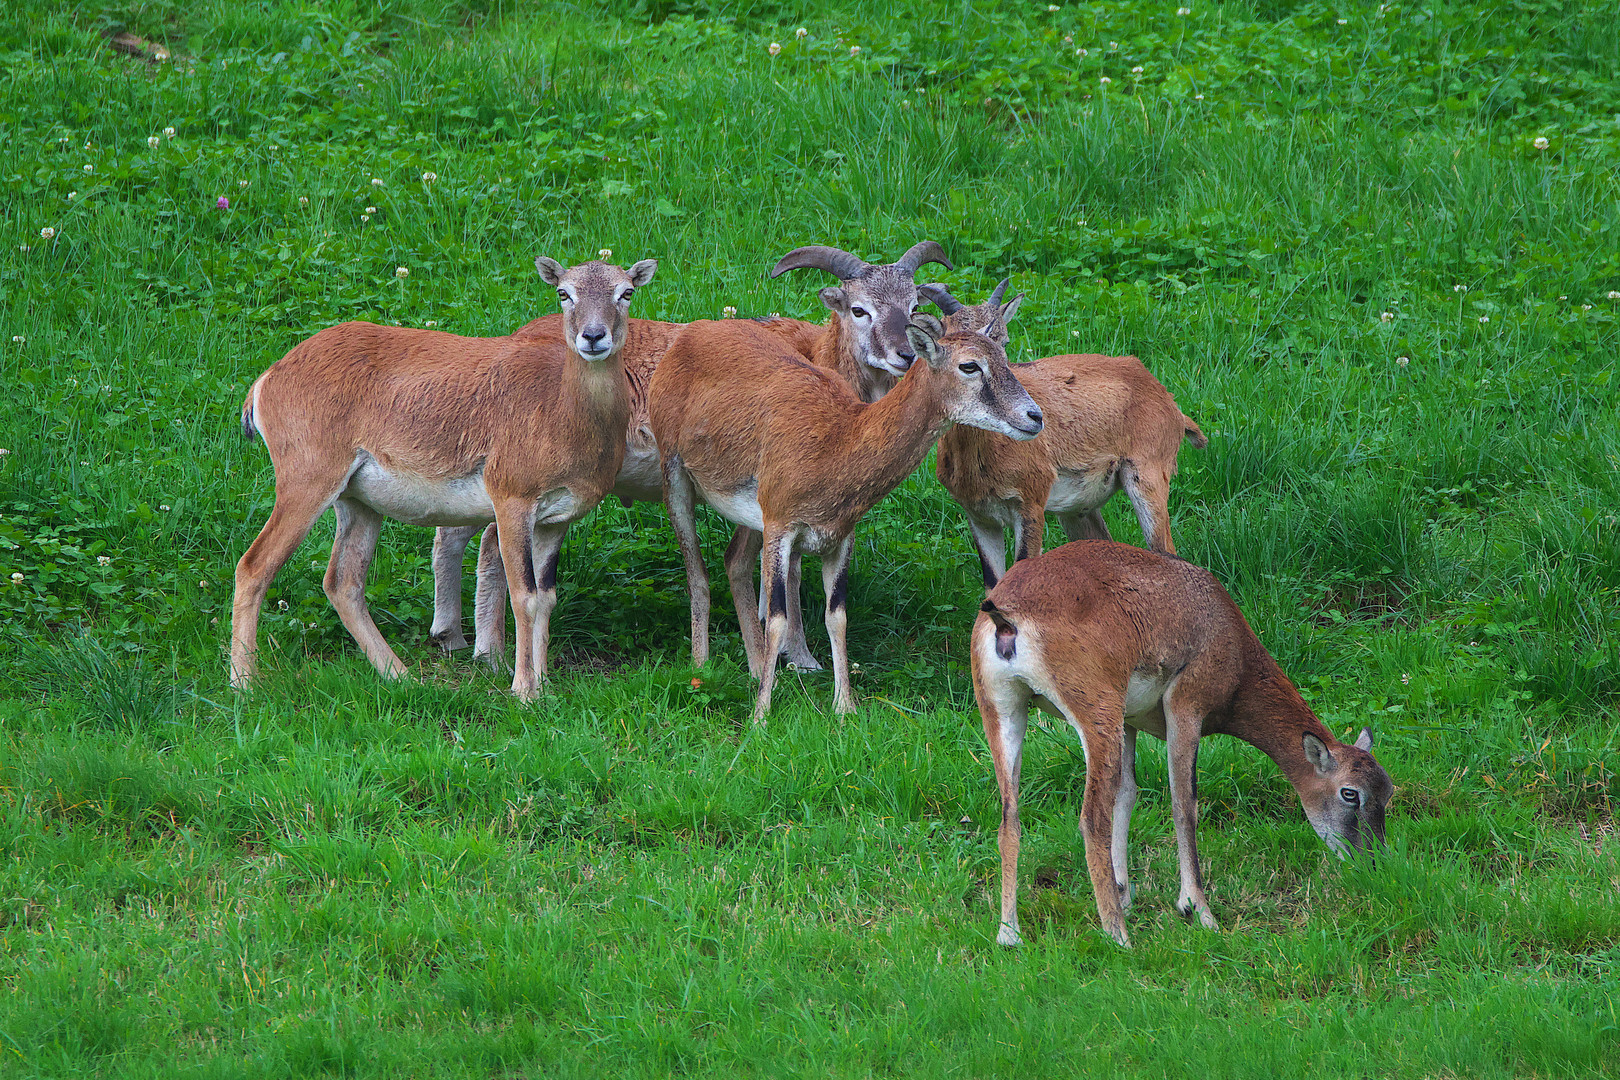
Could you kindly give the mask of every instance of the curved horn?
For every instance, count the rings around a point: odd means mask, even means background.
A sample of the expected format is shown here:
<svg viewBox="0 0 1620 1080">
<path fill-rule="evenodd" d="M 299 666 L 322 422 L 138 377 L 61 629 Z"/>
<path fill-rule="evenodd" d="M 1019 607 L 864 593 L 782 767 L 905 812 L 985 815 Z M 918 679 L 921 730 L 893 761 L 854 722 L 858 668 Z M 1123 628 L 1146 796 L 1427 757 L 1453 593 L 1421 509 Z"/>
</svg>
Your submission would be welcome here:
<svg viewBox="0 0 1620 1080">
<path fill-rule="evenodd" d="M 937 283 L 931 283 L 917 287 L 917 292 L 920 297 L 935 304 L 945 316 L 951 315 L 960 310 L 963 305 L 952 296 L 943 284 Z"/>
<path fill-rule="evenodd" d="M 1010 278 L 1004 278 L 995 288 L 989 298 L 989 303 L 995 305 L 999 306 L 1006 291 L 1010 283 Z"/>
<path fill-rule="evenodd" d="M 937 263 L 952 271 L 954 267 L 946 257 L 943 249 L 938 243 L 931 241 L 922 241 L 912 246 L 894 265 L 913 275 L 917 268 L 926 263 Z"/>
<path fill-rule="evenodd" d="M 833 274 L 841 280 L 848 281 L 864 276 L 871 267 L 865 261 L 843 250 L 827 246 L 813 245 L 798 248 L 791 251 L 780 260 L 769 274 L 770 278 L 775 278 L 790 270 L 808 268 L 824 270 Z"/>
</svg>

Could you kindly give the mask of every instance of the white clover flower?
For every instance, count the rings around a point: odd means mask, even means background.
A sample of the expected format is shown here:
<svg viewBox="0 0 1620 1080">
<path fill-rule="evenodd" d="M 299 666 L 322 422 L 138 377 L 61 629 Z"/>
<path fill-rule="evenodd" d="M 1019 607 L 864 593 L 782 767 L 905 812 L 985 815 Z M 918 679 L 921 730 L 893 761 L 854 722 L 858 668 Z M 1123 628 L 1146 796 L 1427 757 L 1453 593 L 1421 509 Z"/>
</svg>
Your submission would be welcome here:
<svg viewBox="0 0 1620 1080">
<path fill-rule="evenodd" d="M 242 179 L 238 181 L 239 188 L 244 189 L 248 187 L 250 182 L 246 179 Z"/>
<path fill-rule="evenodd" d="M 12 452 L 8 448 L 0 448 L 0 458 L 7 456 Z"/>
<path fill-rule="evenodd" d="M 402 280 L 408 277 L 410 273 L 409 268 L 404 266 L 397 266 L 395 272 L 395 277 Z"/>
<path fill-rule="evenodd" d="M 1130 72 L 1134 75 L 1140 75 L 1144 73 L 1144 67 L 1139 65 L 1132 68 Z"/>
<path fill-rule="evenodd" d="M 367 214 L 361 214 L 361 221 L 364 223 L 369 222 L 371 215 Z"/>
<path fill-rule="evenodd" d="M 1536 150 L 1547 150 L 1550 144 L 1548 139 L 1542 135 L 1533 140 L 1532 144 Z"/>
<path fill-rule="evenodd" d="M 31 250 L 30 245 L 26 244 L 19 244 L 19 252 L 25 253 Z"/>
<path fill-rule="evenodd" d="M 205 580 L 198 580 L 198 587 L 204 589 L 209 588 L 209 583 Z"/>
<path fill-rule="evenodd" d="M 377 213 L 377 208 L 374 206 L 367 206 L 363 212 L 368 215 L 373 215 Z"/>
<path fill-rule="evenodd" d="M 109 556 L 103 555 L 97 557 L 98 565 L 104 567 L 109 566 L 112 560 Z"/>
<path fill-rule="evenodd" d="M 733 318 L 737 315 L 737 310 L 735 306 L 728 305 L 723 307 L 722 312 L 722 318 Z"/>
<path fill-rule="evenodd" d="M 298 204 L 301 208 L 309 206 L 309 200 L 307 196 L 300 196 L 298 200 Z"/>
<path fill-rule="evenodd" d="M 1337 24 L 1342 26 L 1348 24 L 1348 19 L 1344 18 L 1340 18 L 1337 20 Z"/>
<path fill-rule="evenodd" d="M 1392 322 L 1395 317 L 1393 313 L 1389 311 L 1382 311 L 1379 317 L 1381 322 L 1386 323 Z"/>
<path fill-rule="evenodd" d="M 373 177 L 370 182 L 371 186 L 379 188 L 384 187 L 384 181 L 380 178 Z"/>
<path fill-rule="evenodd" d="M 1075 56 L 1083 58 L 1089 56 L 1089 50 L 1082 47 L 1075 50 Z"/>
<path fill-rule="evenodd" d="M 598 259 L 606 260 L 612 256 L 612 249 L 604 247 L 597 252 Z"/>
<path fill-rule="evenodd" d="M 1059 5 L 1055 4 L 1049 4 L 1046 10 L 1050 13 L 1054 13 L 1060 10 Z"/>
<path fill-rule="evenodd" d="M 1560 295 L 1558 298 L 1559 301 L 1567 301 L 1568 298 L 1567 295 Z"/>
<path fill-rule="evenodd" d="M 1620 291 L 1612 290 L 1607 293 L 1607 299 L 1614 300 L 1620 300 Z"/>
<path fill-rule="evenodd" d="M 147 138 L 147 143 L 150 149 L 157 149 L 161 142 L 160 138 L 154 135 Z"/>
<path fill-rule="evenodd" d="M 1110 77 L 1106 76 L 1100 76 L 1100 85 L 1109 85 L 1112 81 Z"/>
<path fill-rule="evenodd" d="M 1589 304 L 1582 304 L 1580 310 L 1584 312 L 1591 310 L 1593 305 Z"/>
<path fill-rule="evenodd" d="M 807 28 L 801 26 L 795 29 L 795 38 L 801 40 L 805 38 L 808 34 Z"/>
<path fill-rule="evenodd" d="M 66 201 L 72 202 L 76 200 L 79 193 L 76 191 L 70 191 L 66 197 Z"/>
<path fill-rule="evenodd" d="M 852 57 L 858 56 L 861 51 L 861 47 L 857 45 L 852 45 L 849 51 L 849 55 Z"/>
<path fill-rule="evenodd" d="M 777 56 L 781 51 L 782 47 L 780 43 L 773 41 L 768 44 L 767 48 L 767 52 L 773 57 Z"/>
<path fill-rule="evenodd" d="M 164 137 L 168 139 L 173 139 L 176 134 L 176 128 L 172 126 L 168 126 L 164 128 L 163 133 Z"/>
<path fill-rule="evenodd" d="M 277 601 L 278 609 L 284 612 L 288 610 L 290 606 L 287 600 L 283 599 Z"/>
<path fill-rule="evenodd" d="M 1478 320 L 1480 324 L 1488 324 L 1490 321 L 1490 317 L 1487 315 L 1481 315 Z"/>
<path fill-rule="evenodd" d="M 1116 41 L 1110 41 L 1108 46 L 1111 51 L 1119 49 L 1119 43 Z"/>
<path fill-rule="evenodd" d="M 20 335 L 13 335 L 11 339 L 12 343 L 17 344 L 26 344 L 26 336 L 18 334 Z M 0 451 L 0 454 L 6 453 L 10 451 Z"/>
<path fill-rule="evenodd" d="M 1199 93 L 1194 95 L 1194 101 L 1201 101 L 1205 100 L 1205 96 L 1201 93 Z"/>
<path fill-rule="evenodd" d="M 1410 363 L 1410 358 L 1406 356 L 1400 356 L 1395 361 L 1397 365 L 1404 368 Z"/>
<path fill-rule="evenodd" d="M 1179 16 L 1187 16 L 1191 14 L 1191 8 L 1183 6 L 1178 8 L 1175 13 Z"/>
<path fill-rule="evenodd" d="M 82 168 L 84 173 L 91 174 L 94 172 L 94 165 L 86 163 Z"/>
<path fill-rule="evenodd" d="M 56 236 L 56 230 L 52 227 L 47 226 L 41 229 L 39 234 L 41 239 L 49 241 Z"/>
<path fill-rule="evenodd" d="M 25 580 L 24 575 L 20 572 L 14 572 L 11 576 L 11 581 L 15 584 L 21 584 Z"/>
<path fill-rule="evenodd" d="M 167 504 L 160 504 L 158 508 L 159 512 L 168 512 L 172 508 Z"/>
<path fill-rule="evenodd" d="M 1453 289 L 1454 293 L 1462 294 L 1468 292 L 1468 288 L 1465 284 L 1454 284 Z"/>
<path fill-rule="evenodd" d="M 438 178 L 436 173 L 431 171 L 424 171 L 421 176 L 422 183 L 432 185 Z"/>
</svg>

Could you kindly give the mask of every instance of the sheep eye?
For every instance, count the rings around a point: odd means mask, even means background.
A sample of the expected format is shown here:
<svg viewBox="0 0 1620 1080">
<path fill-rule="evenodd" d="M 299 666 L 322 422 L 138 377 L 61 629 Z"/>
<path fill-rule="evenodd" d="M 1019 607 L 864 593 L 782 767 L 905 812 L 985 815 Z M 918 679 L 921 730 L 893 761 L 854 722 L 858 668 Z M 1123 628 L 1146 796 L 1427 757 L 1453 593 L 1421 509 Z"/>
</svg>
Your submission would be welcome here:
<svg viewBox="0 0 1620 1080">
<path fill-rule="evenodd" d="M 864 308 L 858 307 L 851 308 L 853 317 L 861 318 L 865 318 L 869 317 L 869 313 Z"/>
<path fill-rule="evenodd" d="M 970 362 L 959 365 L 959 370 L 965 375 L 973 375 L 979 373 L 981 369 L 977 363 Z"/>
<path fill-rule="evenodd" d="M 565 290 L 558 289 L 558 297 L 560 301 L 565 303 L 571 301 L 571 298 Z"/>
<path fill-rule="evenodd" d="M 631 288 L 627 288 L 620 297 L 620 302 L 627 302 L 633 294 L 634 290 Z"/>
<path fill-rule="evenodd" d="M 1358 804 L 1360 800 L 1359 792 L 1355 789 L 1346 787 L 1340 789 L 1340 796 L 1342 800 L 1349 804 L 1354 805 Z"/>
</svg>

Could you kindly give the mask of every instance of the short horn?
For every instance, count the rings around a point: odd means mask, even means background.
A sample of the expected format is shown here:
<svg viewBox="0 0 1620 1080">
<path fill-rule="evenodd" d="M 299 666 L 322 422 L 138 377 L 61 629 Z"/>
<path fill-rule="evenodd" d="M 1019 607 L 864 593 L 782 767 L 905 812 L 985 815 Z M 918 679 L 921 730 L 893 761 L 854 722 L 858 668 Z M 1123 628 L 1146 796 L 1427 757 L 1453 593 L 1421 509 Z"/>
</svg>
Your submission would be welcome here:
<svg viewBox="0 0 1620 1080">
<path fill-rule="evenodd" d="M 807 268 L 824 270 L 833 274 L 841 280 L 847 281 L 863 277 L 870 269 L 869 264 L 851 253 L 829 246 L 814 245 L 797 248 L 791 251 L 776 264 L 769 276 L 775 278 L 790 270 Z"/>
<path fill-rule="evenodd" d="M 989 303 L 995 305 L 999 306 L 1006 291 L 1010 284 L 1010 278 L 1004 278 L 995 288 L 989 298 Z"/>
<path fill-rule="evenodd" d="M 955 313 L 961 309 L 963 305 L 952 296 L 943 284 L 937 283 L 930 283 L 916 287 L 920 297 L 936 305 L 947 316 Z"/>
<path fill-rule="evenodd" d="M 946 257 L 943 249 L 938 243 L 931 241 L 922 241 L 912 246 L 894 265 L 913 275 L 918 267 L 926 263 L 939 263 L 949 270 L 954 270 L 954 267 Z"/>
</svg>

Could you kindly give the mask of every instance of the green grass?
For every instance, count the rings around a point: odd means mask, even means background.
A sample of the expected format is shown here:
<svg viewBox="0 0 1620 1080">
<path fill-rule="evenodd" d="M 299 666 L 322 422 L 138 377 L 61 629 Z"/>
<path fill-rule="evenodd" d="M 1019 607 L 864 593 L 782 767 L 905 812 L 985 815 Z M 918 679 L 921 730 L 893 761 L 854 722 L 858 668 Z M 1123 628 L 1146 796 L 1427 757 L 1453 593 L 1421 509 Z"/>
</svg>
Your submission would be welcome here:
<svg viewBox="0 0 1620 1080">
<path fill-rule="evenodd" d="M 696 4 L 23 3 L 0 19 L 0 688 L 0 1076 L 1064 1075 L 1573 1077 L 1620 1072 L 1620 778 L 1620 386 L 1620 17 L 1594 0 L 1373 5 L 1266 2 L 990 6 Z M 667 319 L 775 312 L 820 319 L 815 281 L 764 273 L 791 246 L 822 241 L 889 258 L 924 236 L 947 246 L 955 294 L 976 300 L 1006 273 L 1030 295 L 1013 330 L 1016 355 L 1081 350 L 1140 354 L 1212 440 L 1184 457 L 1171 501 L 1179 550 L 1223 579 L 1264 640 L 1335 732 L 1371 723 L 1397 790 L 1389 850 L 1374 866 L 1331 859 L 1274 767 L 1244 745 L 1213 739 L 1201 755 L 1202 849 L 1220 934 L 1180 921 L 1161 747 L 1144 746 L 1129 953 L 1099 934 L 1075 823 L 1085 772 L 1073 735 L 1044 728 L 1025 759 L 1024 950 L 995 947 L 996 799 L 964 656 L 979 574 L 960 514 L 923 469 L 863 522 L 851 590 L 858 715 L 832 719 L 828 676 L 785 676 L 769 729 L 746 723 L 753 692 L 723 597 L 713 666 L 689 668 L 681 561 L 660 510 L 606 505 L 569 534 L 555 644 L 563 672 L 536 706 L 516 705 L 496 677 L 429 647 L 429 533 L 390 525 L 372 572 L 371 610 L 421 680 L 385 686 L 359 655 L 320 592 L 330 518 L 280 574 L 264 614 L 265 686 L 239 698 L 224 679 L 232 566 L 269 513 L 273 477 L 261 445 L 238 438 L 236 413 L 248 382 L 302 337 L 347 317 L 497 334 L 553 308 L 532 257 L 661 259 L 637 313 Z M 167 43 L 174 59 L 155 66 L 106 49 L 109 27 Z M 1120 539 L 1139 537 L 1123 499 L 1106 516 Z M 724 531 L 710 518 L 704 532 L 716 579 Z"/>
</svg>

